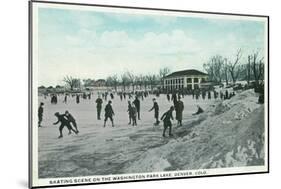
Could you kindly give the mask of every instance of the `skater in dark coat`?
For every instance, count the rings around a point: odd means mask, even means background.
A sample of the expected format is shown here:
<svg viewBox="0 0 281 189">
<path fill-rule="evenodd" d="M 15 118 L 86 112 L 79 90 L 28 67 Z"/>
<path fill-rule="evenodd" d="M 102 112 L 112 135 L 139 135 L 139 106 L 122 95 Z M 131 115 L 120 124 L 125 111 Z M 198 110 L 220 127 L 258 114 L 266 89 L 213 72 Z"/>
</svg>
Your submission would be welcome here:
<svg viewBox="0 0 281 189">
<path fill-rule="evenodd" d="M 79 133 L 79 130 L 78 130 L 76 121 L 74 117 L 67 111 L 66 110 L 64 115 L 72 125 L 75 129 L 76 130 L 76 134 Z"/>
<path fill-rule="evenodd" d="M 132 119 L 132 105 L 130 101 L 128 101 L 128 107 L 127 111 L 129 116 L 129 123 L 128 123 L 130 126 Z"/>
<path fill-rule="evenodd" d="M 79 104 L 80 102 L 80 97 L 78 93 L 76 96 L 76 103 Z"/>
<path fill-rule="evenodd" d="M 160 121 L 159 120 L 159 107 L 158 103 L 157 103 L 155 98 L 153 98 L 153 106 L 149 111 L 150 113 L 153 109 L 154 111 L 154 117 L 156 120 L 157 121 L 153 124 L 156 126 L 159 125 Z"/>
<path fill-rule="evenodd" d="M 43 119 L 43 114 L 44 108 L 43 110 L 44 103 L 41 102 L 39 107 L 38 110 L 38 127 L 42 127 L 41 123 Z"/>
<path fill-rule="evenodd" d="M 182 126 L 182 116 L 184 108 L 184 105 L 180 98 L 179 99 L 175 107 L 176 115 L 176 120 L 178 121 L 177 124 L 178 126 Z"/>
<path fill-rule="evenodd" d="M 136 126 L 137 124 L 137 110 L 134 104 L 132 104 L 130 114 L 131 112 L 131 117 L 133 122 L 132 125 L 132 126 Z"/>
<path fill-rule="evenodd" d="M 104 122 L 104 126 L 105 128 L 108 117 L 110 119 L 112 123 L 112 127 L 114 127 L 113 116 L 114 116 L 114 112 L 111 105 L 112 103 L 111 99 L 110 101 L 109 99 L 108 103 L 105 108 L 105 117 Z"/>
<path fill-rule="evenodd" d="M 96 102 L 97 114 L 97 119 L 100 120 L 101 120 L 101 116 L 100 118 L 102 106 L 103 101 L 100 97 L 99 95 L 98 97 L 95 102 Z"/>
<path fill-rule="evenodd" d="M 59 128 L 59 130 L 60 134 L 58 138 L 62 138 L 63 136 L 62 131 L 65 126 L 68 128 L 69 132 L 69 134 L 71 134 L 71 130 L 72 131 L 77 134 L 78 132 L 73 129 L 70 124 L 70 122 L 63 114 L 59 114 L 59 112 L 56 112 L 55 115 L 58 119 L 58 121 L 54 123 L 53 124 L 55 125 L 59 123 L 60 121 L 61 123 L 61 124 Z"/>
<path fill-rule="evenodd" d="M 171 95 L 167 94 L 167 99 L 170 103 L 170 96 Z"/>
<path fill-rule="evenodd" d="M 177 97 L 176 93 L 173 93 L 172 96 L 171 100 L 173 101 L 175 107 L 177 101 Z"/>
<path fill-rule="evenodd" d="M 162 115 L 161 120 L 163 120 L 164 124 L 164 126 L 163 135 L 161 136 L 165 137 L 165 133 L 168 127 L 169 127 L 169 136 L 172 136 L 172 127 L 171 118 L 173 121 L 173 115 L 172 115 L 174 108 L 172 105 L 169 110 Z"/>
<path fill-rule="evenodd" d="M 134 102 L 133 100 L 133 102 L 137 110 L 138 118 L 139 121 L 140 119 L 140 101 L 136 95 Z"/>
<path fill-rule="evenodd" d="M 223 99 L 229 99 L 229 94 L 227 89 L 225 92 L 225 98 Z"/>
<path fill-rule="evenodd" d="M 63 103 L 67 103 L 67 95 L 66 93 L 63 101 Z"/>
</svg>

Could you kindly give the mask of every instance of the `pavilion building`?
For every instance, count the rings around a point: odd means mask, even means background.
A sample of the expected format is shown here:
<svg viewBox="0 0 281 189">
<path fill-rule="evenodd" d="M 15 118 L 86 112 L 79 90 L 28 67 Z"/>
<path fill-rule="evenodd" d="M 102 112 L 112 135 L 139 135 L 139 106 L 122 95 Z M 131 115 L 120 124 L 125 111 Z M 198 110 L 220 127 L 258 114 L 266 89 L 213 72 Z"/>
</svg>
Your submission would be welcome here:
<svg viewBox="0 0 281 189">
<path fill-rule="evenodd" d="M 201 84 L 207 81 L 208 77 L 208 74 L 205 73 L 194 69 L 187 69 L 189 70 L 185 70 L 174 72 L 164 77 L 163 88 L 167 90 L 173 91 L 174 90 L 178 90 L 189 89 L 187 90 L 193 89 L 197 89 L 201 88 Z"/>
</svg>

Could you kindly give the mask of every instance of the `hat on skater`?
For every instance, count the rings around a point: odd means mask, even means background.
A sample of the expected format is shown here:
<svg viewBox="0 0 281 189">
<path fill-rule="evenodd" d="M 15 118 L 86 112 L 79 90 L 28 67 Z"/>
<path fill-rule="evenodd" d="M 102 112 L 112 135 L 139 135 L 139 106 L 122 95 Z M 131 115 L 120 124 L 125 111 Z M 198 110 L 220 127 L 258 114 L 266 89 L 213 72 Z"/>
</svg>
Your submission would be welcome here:
<svg viewBox="0 0 281 189">
<path fill-rule="evenodd" d="M 107 102 L 111 104 L 113 102 L 110 100 Z"/>
<path fill-rule="evenodd" d="M 42 103 L 41 101 L 40 105 L 44 105 L 43 101 Z"/>
<path fill-rule="evenodd" d="M 65 114 L 69 113 L 67 109 L 65 112 Z"/>
<path fill-rule="evenodd" d="M 60 116 L 59 112 L 56 112 L 54 115 L 58 116 L 59 114 Z"/>
</svg>

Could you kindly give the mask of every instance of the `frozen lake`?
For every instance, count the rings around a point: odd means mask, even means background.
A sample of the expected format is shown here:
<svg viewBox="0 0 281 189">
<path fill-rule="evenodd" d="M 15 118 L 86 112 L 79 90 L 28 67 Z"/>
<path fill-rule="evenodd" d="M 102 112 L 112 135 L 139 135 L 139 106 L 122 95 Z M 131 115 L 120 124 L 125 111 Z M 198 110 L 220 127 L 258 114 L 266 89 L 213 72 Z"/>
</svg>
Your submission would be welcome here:
<svg viewBox="0 0 281 189">
<path fill-rule="evenodd" d="M 101 120 L 97 120 L 96 102 L 97 95 L 92 95 L 93 98 L 85 100 L 80 97 L 80 103 L 76 105 L 75 98 L 68 97 L 68 104 L 63 103 L 64 96 L 58 96 L 58 104 L 54 105 L 50 103 L 50 96 L 46 99 L 39 97 L 39 102 L 44 102 L 44 110 L 42 126 L 39 130 L 39 177 L 42 178 L 68 177 L 94 175 L 116 174 L 125 173 L 126 168 L 144 152 L 149 149 L 161 146 L 167 143 L 172 139 L 162 137 L 163 125 L 162 121 L 159 126 L 154 126 L 154 112 L 148 112 L 153 105 L 152 99 L 156 98 L 160 108 L 159 118 L 173 104 L 167 100 L 166 95 L 161 95 L 157 99 L 154 95 L 150 95 L 141 102 L 141 120 L 137 120 L 137 127 L 132 127 L 128 122 L 127 104 L 128 99 L 121 101 L 119 96 L 115 95 L 115 97 L 112 101 L 112 106 L 115 113 L 114 119 L 115 127 L 111 128 L 111 122 L 107 121 L 107 127 L 103 128 L 104 111 L 104 107 L 108 103 L 104 101 L 101 115 Z M 64 138 L 58 139 L 59 134 L 58 125 L 53 125 L 57 120 L 53 113 L 58 112 L 63 113 L 67 110 L 75 117 L 80 132 L 77 136 L 76 134 L 68 135 L 68 130 L 64 127 Z M 182 98 L 185 108 L 183 114 L 183 124 L 196 119 L 198 117 L 191 114 L 197 111 L 196 105 L 200 105 L 204 109 L 214 102 L 214 100 L 198 100 L 192 99 L 192 96 L 186 96 Z M 177 120 L 173 120 L 173 128 L 176 129 Z"/>
</svg>

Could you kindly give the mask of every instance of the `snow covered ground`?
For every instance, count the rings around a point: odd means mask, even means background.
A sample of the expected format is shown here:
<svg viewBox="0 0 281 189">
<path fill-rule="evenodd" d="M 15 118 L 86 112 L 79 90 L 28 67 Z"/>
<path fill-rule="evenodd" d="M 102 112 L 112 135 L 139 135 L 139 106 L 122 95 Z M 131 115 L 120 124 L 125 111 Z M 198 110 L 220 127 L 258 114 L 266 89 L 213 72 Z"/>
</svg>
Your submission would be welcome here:
<svg viewBox="0 0 281 189">
<path fill-rule="evenodd" d="M 264 131 L 263 105 L 257 104 L 257 95 L 252 91 L 245 91 L 226 101 L 216 100 L 193 100 L 191 96 L 186 96 L 182 99 L 185 106 L 183 117 L 183 127 L 177 127 L 175 120 L 173 127 L 174 138 L 162 138 L 163 122 L 158 126 L 153 126 L 155 113 L 147 111 L 152 107 L 152 94 L 141 103 L 141 119 L 136 127 L 128 126 L 127 101 L 122 101 L 116 96 L 112 104 L 115 114 L 115 127 L 112 128 L 110 122 L 103 129 L 103 120 L 97 120 L 96 111 L 95 96 L 90 100 L 81 100 L 80 104 L 76 104 L 74 98 L 68 100 L 68 104 L 62 104 L 63 97 L 60 96 L 58 105 L 51 105 L 49 98 L 45 99 L 40 96 L 39 101 L 45 103 L 44 110 L 43 127 L 39 129 L 39 178 L 68 177 L 131 173 L 172 170 L 184 170 L 202 168 L 224 167 L 254 165 L 262 165 L 264 161 L 263 135 Z M 65 127 L 63 139 L 58 139 L 58 125 L 53 125 L 57 120 L 53 113 L 58 112 L 63 113 L 67 109 L 76 119 L 80 133 L 68 135 Z M 160 116 L 173 104 L 167 101 L 165 94 L 156 99 L 160 107 Z M 200 115 L 191 116 L 197 109 L 197 104 L 207 111 Z"/>
</svg>

